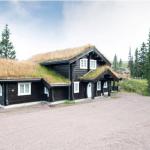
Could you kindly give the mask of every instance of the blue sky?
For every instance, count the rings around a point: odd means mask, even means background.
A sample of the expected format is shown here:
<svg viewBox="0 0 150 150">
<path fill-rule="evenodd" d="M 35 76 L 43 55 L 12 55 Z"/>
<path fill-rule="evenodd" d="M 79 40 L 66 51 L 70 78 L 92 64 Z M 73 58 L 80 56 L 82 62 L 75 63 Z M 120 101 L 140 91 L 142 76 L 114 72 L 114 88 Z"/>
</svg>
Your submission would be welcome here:
<svg viewBox="0 0 150 150">
<path fill-rule="evenodd" d="M 150 28 L 150 20 L 147 18 L 150 18 L 150 2 L 146 1 L 114 1 L 106 1 L 88 2 L 90 1 L 66 2 L 60 1 L 56 2 L 48 1 L 43 2 L 35 1 L 21 2 L 18 0 L 11 0 L 13 1 L 0 2 L 0 32 L 3 29 L 5 24 L 8 24 L 11 32 L 11 39 L 14 45 L 17 52 L 17 59 L 25 59 L 29 58 L 33 55 L 39 53 L 70 47 L 74 47 L 87 44 L 93 44 L 107 57 L 112 60 L 115 53 L 124 60 L 127 60 L 129 47 L 130 47 L 134 50 L 138 46 L 140 46 L 142 42 L 147 40 L 147 35 Z"/>
</svg>

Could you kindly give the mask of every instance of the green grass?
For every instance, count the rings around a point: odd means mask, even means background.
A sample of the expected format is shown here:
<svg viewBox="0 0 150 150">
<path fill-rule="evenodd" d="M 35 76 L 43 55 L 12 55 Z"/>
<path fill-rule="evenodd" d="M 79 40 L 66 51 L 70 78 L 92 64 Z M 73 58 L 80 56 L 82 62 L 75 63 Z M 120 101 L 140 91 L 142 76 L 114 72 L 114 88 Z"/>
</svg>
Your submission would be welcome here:
<svg viewBox="0 0 150 150">
<path fill-rule="evenodd" d="M 75 104 L 75 101 L 73 100 L 65 100 L 64 104 L 68 104 L 66 105 L 70 104 L 68 105 L 72 104 Z"/>
<path fill-rule="evenodd" d="M 70 81 L 68 79 L 52 70 L 47 68 L 43 66 L 41 66 L 39 65 L 36 70 L 34 75 L 35 77 L 39 77 L 43 78 L 49 82 L 52 83 L 70 83 Z"/>
<path fill-rule="evenodd" d="M 129 79 L 131 80 L 126 80 L 122 81 L 119 83 L 121 88 L 126 91 L 128 92 L 132 92 L 140 94 L 146 96 L 150 95 L 147 90 L 148 86 L 147 81 L 146 80 L 134 79 Z"/>
</svg>

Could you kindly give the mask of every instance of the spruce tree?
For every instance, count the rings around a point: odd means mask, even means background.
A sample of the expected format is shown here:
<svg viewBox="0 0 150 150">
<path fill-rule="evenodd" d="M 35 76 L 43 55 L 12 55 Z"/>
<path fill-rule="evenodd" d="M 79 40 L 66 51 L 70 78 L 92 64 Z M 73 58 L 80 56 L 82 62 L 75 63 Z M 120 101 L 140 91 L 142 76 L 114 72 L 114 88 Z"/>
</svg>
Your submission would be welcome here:
<svg viewBox="0 0 150 150">
<path fill-rule="evenodd" d="M 118 64 L 117 55 L 115 54 L 113 62 L 113 68 L 116 72 L 118 69 Z"/>
<path fill-rule="evenodd" d="M 2 33 L 2 41 L 0 43 L 0 57 L 4 58 L 15 59 L 16 57 L 16 53 L 14 49 L 14 47 L 11 41 L 10 40 L 10 32 L 8 28 L 8 27 L 7 23 Z"/>
<path fill-rule="evenodd" d="M 131 53 L 131 47 L 129 50 L 128 63 L 128 69 L 129 67 L 131 77 L 134 77 L 134 66 L 133 57 Z"/>
<path fill-rule="evenodd" d="M 139 56 L 138 49 L 136 49 L 135 52 L 135 56 L 134 69 L 134 76 L 136 77 L 140 77 L 140 73 L 139 62 Z"/>
<path fill-rule="evenodd" d="M 150 33 L 149 31 L 148 44 L 148 50 L 146 62 L 146 75 L 148 83 L 148 92 L 150 95 Z"/>
<path fill-rule="evenodd" d="M 140 70 L 139 74 L 141 78 L 146 78 L 146 64 L 147 50 L 146 44 L 143 42 L 139 52 L 139 70 Z"/>
<path fill-rule="evenodd" d="M 123 63 L 122 64 L 122 59 L 120 59 L 119 64 L 119 68 L 121 68 Z"/>
</svg>

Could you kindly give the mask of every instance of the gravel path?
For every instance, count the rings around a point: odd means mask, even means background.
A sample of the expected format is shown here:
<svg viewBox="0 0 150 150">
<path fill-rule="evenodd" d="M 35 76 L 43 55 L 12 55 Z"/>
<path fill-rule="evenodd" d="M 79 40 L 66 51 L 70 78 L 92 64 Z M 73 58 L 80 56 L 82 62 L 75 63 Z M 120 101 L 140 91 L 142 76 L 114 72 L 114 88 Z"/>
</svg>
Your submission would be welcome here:
<svg viewBox="0 0 150 150">
<path fill-rule="evenodd" d="M 49 107 L 45 105 L 26 108 L 22 108 L 13 110 L 5 111 L 0 111 L 0 150 L 150 150 L 150 98 L 141 96 L 134 94 L 129 94 L 123 93 L 113 98 L 101 98 L 94 101 L 95 102 L 74 105 L 65 107 Z"/>
</svg>

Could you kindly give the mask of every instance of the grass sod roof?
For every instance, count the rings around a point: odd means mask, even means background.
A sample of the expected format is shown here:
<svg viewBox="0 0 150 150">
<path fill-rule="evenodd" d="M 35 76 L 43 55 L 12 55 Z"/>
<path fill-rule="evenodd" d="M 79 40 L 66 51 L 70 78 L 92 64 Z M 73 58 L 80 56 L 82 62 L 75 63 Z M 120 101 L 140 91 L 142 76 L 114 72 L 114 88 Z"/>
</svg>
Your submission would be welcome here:
<svg viewBox="0 0 150 150">
<path fill-rule="evenodd" d="M 6 59 L 0 59 L 0 79 L 19 79 L 26 78 L 24 79 L 33 78 L 42 78 L 50 84 L 69 84 L 70 82 L 69 80 L 52 70 L 48 69 L 45 67 L 38 64 L 32 63 L 34 62 L 26 61 L 21 61 Z"/>
<path fill-rule="evenodd" d="M 98 67 L 97 68 L 96 70 L 92 70 L 86 74 L 82 77 L 79 79 L 84 80 L 94 80 L 95 79 L 104 73 L 104 72 L 109 71 L 117 78 L 119 79 L 119 75 L 115 72 L 112 70 L 112 68 L 106 65 Z"/>
<path fill-rule="evenodd" d="M 41 54 L 38 54 L 31 57 L 33 58 L 29 59 L 34 62 L 38 63 L 46 61 L 51 61 L 68 60 L 74 58 L 74 57 L 79 55 L 89 50 L 89 48 L 94 48 L 95 46 L 88 44 L 87 45 L 79 47 L 73 48 L 69 48 L 62 50 L 58 50 L 54 51 Z"/>
</svg>

